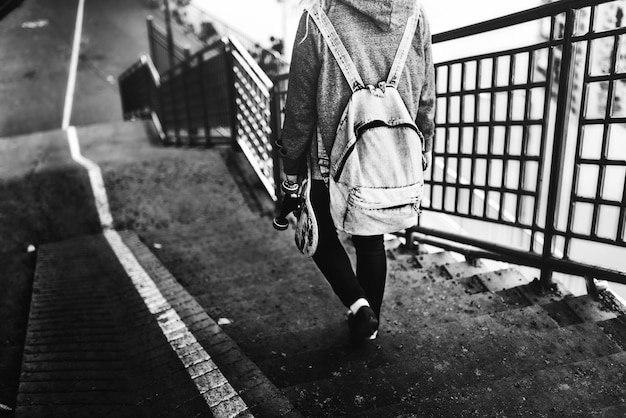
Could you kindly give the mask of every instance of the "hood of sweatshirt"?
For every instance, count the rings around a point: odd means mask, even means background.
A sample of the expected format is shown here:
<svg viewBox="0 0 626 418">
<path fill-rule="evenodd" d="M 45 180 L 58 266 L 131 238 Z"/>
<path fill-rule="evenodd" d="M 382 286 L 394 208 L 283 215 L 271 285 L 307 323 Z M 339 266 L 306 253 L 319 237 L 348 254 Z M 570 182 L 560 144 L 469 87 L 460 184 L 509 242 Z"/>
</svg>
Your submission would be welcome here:
<svg viewBox="0 0 626 418">
<path fill-rule="evenodd" d="M 335 0 L 355 9 L 361 13 L 369 17 L 380 28 L 384 31 L 390 31 L 401 25 L 405 25 L 409 16 L 414 13 L 418 6 L 417 0 Z"/>
</svg>

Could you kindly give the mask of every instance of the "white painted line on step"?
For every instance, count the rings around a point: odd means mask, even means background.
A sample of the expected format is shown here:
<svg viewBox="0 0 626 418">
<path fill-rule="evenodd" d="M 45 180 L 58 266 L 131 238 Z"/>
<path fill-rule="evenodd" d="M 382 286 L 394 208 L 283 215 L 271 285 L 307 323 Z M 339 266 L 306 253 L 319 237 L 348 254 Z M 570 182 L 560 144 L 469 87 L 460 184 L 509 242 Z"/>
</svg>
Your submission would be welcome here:
<svg viewBox="0 0 626 418">
<path fill-rule="evenodd" d="M 200 344 L 145 270 L 114 228 L 100 166 L 81 155 L 79 140 L 74 126 L 67 128 L 68 139 L 71 155 L 74 161 L 83 166 L 88 172 L 98 213 L 103 229 L 103 234 L 152 315 L 154 315 L 172 350 L 176 353 L 196 387 L 216 418 L 252 416 L 246 404 L 226 379 L 206 351 Z"/>
<path fill-rule="evenodd" d="M 70 126 L 67 130 L 68 141 L 71 155 L 74 161 L 75 161 L 87 169 L 94 196 L 95 203 L 101 224 L 103 229 L 111 229 L 113 226 L 113 221 L 108 202 L 106 191 L 100 167 L 96 164 L 82 156 L 80 150 L 80 146 L 75 126 Z"/>
<path fill-rule="evenodd" d="M 247 406 L 234 389 L 223 376 L 209 355 L 202 347 L 186 326 L 178 314 L 161 293 L 157 286 L 140 264 L 116 231 L 110 229 L 104 231 L 104 235 L 144 301 L 150 312 L 155 316 L 162 331 L 172 348 L 177 354 L 197 388 L 209 406 L 216 417 L 233 417 L 242 414 L 248 410 Z M 207 388 L 200 384 L 203 380 L 198 378 L 217 371 L 219 378 L 215 386 Z M 195 347 L 194 353 L 189 354 L 188 346 Z M 178 342 L 182 339 L 186 341 L 183 346 Z"/>
<path fill-rule="evenodd" d="M 79 0 L 76 20 L 74 37 L 73 42 L 68 81 L 63 112 L 62 129 L 66 129 L 69 127 L 73 104 L 73 99 L 75 88 L 79 55 L 80 49 L 80 43 L 82 35 L 82 31 L 84 11 L 84 0 Z"/>
</svg>

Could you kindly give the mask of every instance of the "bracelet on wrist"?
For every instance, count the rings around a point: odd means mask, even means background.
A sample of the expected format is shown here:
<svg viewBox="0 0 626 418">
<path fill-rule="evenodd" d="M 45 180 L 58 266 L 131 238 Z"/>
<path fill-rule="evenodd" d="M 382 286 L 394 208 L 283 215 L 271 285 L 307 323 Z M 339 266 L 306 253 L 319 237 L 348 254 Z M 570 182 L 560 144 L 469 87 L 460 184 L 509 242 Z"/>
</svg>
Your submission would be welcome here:
<svg viewBox="0 0 626 418">
<path fill-rule="evenodd" d="M 284 192 L 289 193 L 296 193 L 299 188 L 299 187 L 298 183 L 292 182 L 288 180 L 283 180 L 282 184 L 281 182 L 281 187 Z"/>
</svg>

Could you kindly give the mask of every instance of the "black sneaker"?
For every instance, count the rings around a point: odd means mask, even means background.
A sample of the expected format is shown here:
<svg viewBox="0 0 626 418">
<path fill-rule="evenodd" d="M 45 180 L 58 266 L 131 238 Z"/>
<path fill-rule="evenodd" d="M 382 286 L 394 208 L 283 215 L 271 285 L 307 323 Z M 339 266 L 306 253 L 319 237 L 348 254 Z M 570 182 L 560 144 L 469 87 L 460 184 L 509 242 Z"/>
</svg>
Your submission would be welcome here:
<svg viewBox="0 0 626 418">
<path fill-rule="evenodd" d="M 348 317 L 348 324 L 350 332 L 350 341 L 357 343 L 376 338 L 379 322 L 373 310 L 368 306 L 362 306 L 357 312 L 356 314 L 350 314 Z"/>
</svg>

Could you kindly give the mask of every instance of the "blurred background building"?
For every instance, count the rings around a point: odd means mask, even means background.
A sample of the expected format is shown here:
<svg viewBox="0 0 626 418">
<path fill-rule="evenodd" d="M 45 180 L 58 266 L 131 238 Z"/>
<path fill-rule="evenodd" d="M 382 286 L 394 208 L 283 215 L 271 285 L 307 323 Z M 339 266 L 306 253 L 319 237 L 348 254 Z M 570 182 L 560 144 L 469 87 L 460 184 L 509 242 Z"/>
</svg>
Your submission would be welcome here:
<svg viewBox="0 0 626 418">
<path fill-rule="evenodd" d="M 184 4 L 184 13 L 196 26 L 201 18 L 223 22 L 227 22 L 228 26 L 267 47 L 271 46 L 270 37 L 282 39 L 285 46 L 284 50 L 287 57 L 290 55 L 293 44 L 293 38 L 302 11 L 299 0 L 231 0 L 227 2 L 216 0 L 188 0 L 177 3 Z M 481 0 L 470 2 L 457 0 L 453 1 L 421 0 L 428 13 L 432 32 L 437 33 L 535 7 L 546 1 L 539 0 L 521 0 L 514 2 L 505 2 L 497 0 Z"/>
</svg>

